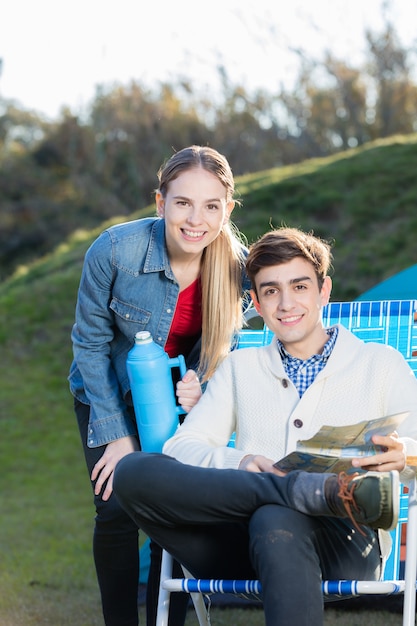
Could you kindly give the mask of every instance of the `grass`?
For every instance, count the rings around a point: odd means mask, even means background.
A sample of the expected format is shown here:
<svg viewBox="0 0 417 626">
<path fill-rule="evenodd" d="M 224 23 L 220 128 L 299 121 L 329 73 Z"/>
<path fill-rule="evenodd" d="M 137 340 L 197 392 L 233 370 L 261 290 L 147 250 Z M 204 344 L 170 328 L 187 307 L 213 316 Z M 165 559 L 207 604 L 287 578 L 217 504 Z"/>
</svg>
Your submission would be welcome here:
<svg viewBox="0 0 417 626">
<path fill-rule="evenodd" d="M 365 624 L 372 624 L 372 626 L 400 626 L 402 623 L 402 617 L 398 614 L 391 614 L 384 611 L 341 611 L 333 609 L 325 609 L 325 615 L 324 626 L 365 626 Z M 264 626 L 263 613 L 261 609 L 245 608 L 247 609 L 236 609 L 212 607 L 210 611 L 212 626 Z M 196 617 L 190 609 L 185 626 L 193 626 L 198 625 Z M 142 624 L 146 624 L 143 618 Z"/>
<path fill-rule="evenodd" d="M 102 626 L 98 592 L 91 552 L 91 537 L 94 513 L 91 493 L 66 378 L 71 359 L 70 334 L 82 261 L 86 248 L 102 227 L 90 232 L 78 231 L 54 252 L 30 266 L 20 268 L 16 275 L 0 285 L 0 442 L 2 510 L 0 520 L 0 625 L 5 626 L 51 625 L 56 626 Z M 406 265 L 417 262 L 415 216 L 415 156 L 417 145 L 409 141 L 379 146 L 333 160 L 309 162 L 296 168 L 271 171 L 241 178 L 238 187 L 244 198 L 245 211 L 237 210 L 250 239 L 264 231 L 275 211 L 292 225 L 298 225 L 301 205 L 311 196 L 311 223 L 323 223 L 330 232 L 336 222 L 347 231 L 351 226 L 352 231 L 346 239 L 339 235 L 337 270 L 343 280 L 349 275 L 345 292 L 339 291 L 339 297 L 350 292 L 353 284 L 358 291 L 361 277 L 356 268 L 356 260 L 375 256 L 374 265 L 380 268 L 383 257 L 386 263 L 384 272 L 407 259 Z M 375 181 L 367 192 L 370 205 L 366 215 L 355 209 L 359 192 L 352 182 L 359 175 L 364 185 L 375 176 L 384 159 L 390 163 L 399 162 L 406 171 L 397 181 L 397 169 L 390 186 L 399 185 L 395 211 L 403 207 L 401 214 L 390 214 L 390 201 L 384 206 Z M 353 604 L 351 610 L 326 609 L 326 625 L 361 626 L 368 624 L 390 626 L 401 623 L 401 615 L 390 611 L 356 610 Z M 262 610 L 212 608 L 213 625 L 257 626 L 263 623 Z M 376 203 L 381 216 L 379 221 L 384 227 L 374 243 L 368 234 Z M 350 242 L 363 228 L 367 233 L 367 246 L 363 247 L 361 236 L 354 250 Z M 351 211 L 341 210 L 338 203 L 346 196 L 352 197 Z M 351 255 L 351 269 L 343 275 L 338 268 Z M 386 196 L 388 184 L 385 172 L 380 183 Z M 398 234 L 405 231 L 403 244 L 398 251 Z M 191 612 L 186 625 L 196 623 Z M 382 245 L 383 255 L 374 251 Z M 149 208 L 136 215 L 153 212 Z M 406 176 L 412 168 L 412 181 Z M 413 243 L 414 257 L 409 252 Z M 327 210 L 329 225 L 324 218 Z"/>
</svg>

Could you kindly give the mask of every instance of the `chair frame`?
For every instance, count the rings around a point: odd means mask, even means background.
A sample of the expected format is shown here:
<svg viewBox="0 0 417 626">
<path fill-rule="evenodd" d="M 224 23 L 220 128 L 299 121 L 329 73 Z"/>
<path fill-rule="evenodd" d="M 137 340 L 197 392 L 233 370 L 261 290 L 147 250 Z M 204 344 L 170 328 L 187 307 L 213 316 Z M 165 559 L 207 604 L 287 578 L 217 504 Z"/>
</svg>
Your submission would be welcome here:
<svg viewBox="0 0 417 626">
<path fill-rule="evenodd" d="M 396 529 L 392 531 L 393 545 L 392 552 L 386 566 L 383 579 L 379 581 L 353 581 L 349 580 L 323 581 L 322 588 L 324 597 L 352 597 L 362 595 L 383 595 L 404 594 L 403 615 L 403 626 L 415 626 L 417 554 L 417 481 L 415 477 L 407 486 L 408 494 L 402 489 L 400 507 L 400 519 Z M 417 377 L 417 301 L 387 301 L 373 302 L 354 302 L 332 303 L 325 307 L 323 313 L 323 321 L 326 327 L 339 322 L 365 341 L 375 341 L 393 346 L 401 352 Z M 168 626 L 170 594 L 176 592 L 188 592 L 192 598 L 199 626 L 210 626 L 210 612 L 204 600 L 204 595 L 215 593 L 227 593 L 259 596 L 261 592 L 260 582 L 256 580 L 216 580 L 194 579 L 183 566 L 184 578 L 172 578 L 172 557 L 164 549 L 162 559 L 160 584 L 156 626 Z M 240 334 L 238 348 L 267 345 L 272 339 L 272 333 L 265 327 L 260 330 L 244 329 Z M 401 540 L 401 528 L 403 523 L 407 523 L 406 551 L 404 577 L 400 578 Z"/>
</svg>

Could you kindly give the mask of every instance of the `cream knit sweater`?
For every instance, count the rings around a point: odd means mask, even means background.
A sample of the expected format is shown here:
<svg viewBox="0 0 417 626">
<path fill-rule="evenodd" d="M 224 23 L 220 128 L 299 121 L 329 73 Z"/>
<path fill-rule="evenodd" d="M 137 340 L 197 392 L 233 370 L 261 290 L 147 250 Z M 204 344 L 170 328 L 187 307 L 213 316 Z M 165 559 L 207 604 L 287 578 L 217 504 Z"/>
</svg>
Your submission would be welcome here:
<svg viewBox="0 0 417 626">
<path fill-rule="evenodd" d="M 164 452 L 186 463 L 199 466 L 223 468 L 237 468 L 242 458 L 248 454 L 261 454 L 273 460 L 278 460 L 295 449 L 297 440 L 309 439 L 324 425 L 345 425 L 409 410 L 410 414 L 398 431 L 406 446 L 408 455 L 417 455 L 417 379 L 400 353 L 385 345 L 363 342 L 340 325 L 335 346 L 326 366 L 300 399 L 296 388 L 286 376 L 275 341 L 266 347 L 241 349 L 231 353 L 220 366 L 207 386 L 205 393 L 172 438 L 165 443 Z M 236 433 L 235 449 L 227 446 L 233 432 Z M 406 470 L 402 476 L 403 481 L 410 475 Z"/>
<path fill-rule="evenodd" d="M 411 413 L 397 431 L 406 447 L 408 455 L 417 455 L 417 379 L 400 353 L 385 345 L 363 342 L 339 325 L 339 334 L 333 351 L 325 367 L 300 399 L 296 388 L 286 376 L 275 340 L 267 347 L 241 349 L 230 353 L 211 379 L 204 394 L 172 438 L 166 442 L 163 452 L 191 465 L 221 468 L 238 468 L 241 459 L 248 454 L 259 454 L 276 461 L 295 449 L 297 440 L 309 439 L 324 425 L 345 425 L 406 411 Z M 387 532 L 379 531 L 383 562 L 389 553 L 391 540 Z M 406 468 L 400 475 L 404 483 L 414 472 Z M 235 447 L 228 446 L 232 433 L 236 433 Z"/>
</svg>

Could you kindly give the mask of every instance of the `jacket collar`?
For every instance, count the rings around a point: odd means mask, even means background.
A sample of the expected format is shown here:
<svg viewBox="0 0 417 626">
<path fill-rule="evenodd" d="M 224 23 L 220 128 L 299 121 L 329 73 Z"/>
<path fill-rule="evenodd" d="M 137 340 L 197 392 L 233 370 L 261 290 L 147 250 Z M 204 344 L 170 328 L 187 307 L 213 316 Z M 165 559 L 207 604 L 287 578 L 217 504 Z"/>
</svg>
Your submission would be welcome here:
<svg viewBox="0 0 417 626">
<path fill-rule="evenodd" d="M 165 233 L 165 220 L 160 218 L 155 220 L 152 226 L 146 255 L 143 268 L 143 272 L 146 273 L 164 271 L 167 276 L 172 279 L 175 279 L 171 268 L 166 244 Z"/>
</svg>

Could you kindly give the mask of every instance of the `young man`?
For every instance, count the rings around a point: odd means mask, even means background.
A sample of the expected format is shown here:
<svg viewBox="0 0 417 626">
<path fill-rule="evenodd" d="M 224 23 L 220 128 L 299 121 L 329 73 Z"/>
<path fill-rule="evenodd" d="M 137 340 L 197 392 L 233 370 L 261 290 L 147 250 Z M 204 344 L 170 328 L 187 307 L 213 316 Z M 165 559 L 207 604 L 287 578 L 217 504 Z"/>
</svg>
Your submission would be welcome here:
<svg viewBox="0 0 417 626">
<path fill-rule="evenodd" d="M 379 530 L 395 527 L 399 472 L 405 481 L 414 471 L 406 465 L 406 456 L 417 454 L 417 380 L 399 352 L 378 344 L 364 343 L 340 326 L 324 329 L 321 319 L 321 308 L 328 303 L 331 291 L 329 244 L 296 229 L 283 228 L 266 234 L 251 247 L 246 269 L 251 280 L 254 305 L 276 338 L 268 347 L 237 350 L 225 359 L 207 385 L 206 392 L 165 446 L 164 455 L 130 454 L 116 468 L 114 490 L 122 505 L 140 527 L 199 578 L 259 578 L 262 584 L 266 626 L 321 626 L 323 619 L 322 579 L 379 579 L 387 552 L 387 534 Z M 274 467 L 273 463 L 295 449 L 297 440 L 310 438 L 324 425 L 346 425 L 406 411 L 410 414 L 395 434 L 373 437 L 373 442 L 383 447 L 384 452 L 352 461 L 353 468 L 362 472 L 342 476 L 294 471 L 285 475 Z M 235 448 L 227 446 L 233 431 L 236 435 Z"/>
</svg>

